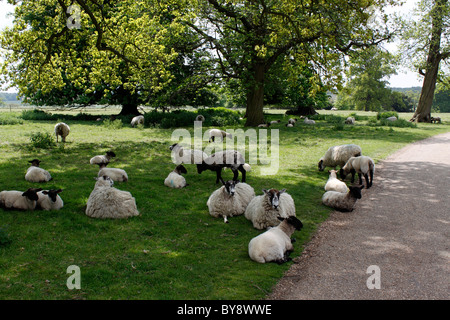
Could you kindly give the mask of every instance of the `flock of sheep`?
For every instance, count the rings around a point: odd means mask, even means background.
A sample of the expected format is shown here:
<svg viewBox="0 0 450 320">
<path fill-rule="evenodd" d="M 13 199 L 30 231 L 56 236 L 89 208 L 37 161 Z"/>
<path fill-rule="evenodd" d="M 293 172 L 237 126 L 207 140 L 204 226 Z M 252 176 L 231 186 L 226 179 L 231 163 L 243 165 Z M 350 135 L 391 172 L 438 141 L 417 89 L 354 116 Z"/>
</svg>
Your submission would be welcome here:
<svg viewBox="0 0 450 320">
<path fill-rule="evenodd" d="M 248 245 L 249 258 L 259 263 L 272 262 L 283 263 L 290 260 L 289 255 L 293 250 L 291 237 L 295 230 L 299 230 L 304 226 L 296 216 L 294 200 L 284 189 L 263 189 L 263 194 L 257 196 L 252 186 L 246 183 L 246 175 L 251 169 L 240 152 L 235 150 L 228 150 L 217 152 L 209 156 L 200 150 L 186 149 L 176 143 L 170 147 L 172 161 L 177 165 L 164 181 L 164 185 L 173 188 L 185 188 L 188 184 L 183 176 L 187 171 L 183 164 L 196 164 L 198 173 L 208 170 L 216 172 L 216 183 L 222 182 L 221 187 L 211 193 L 206 203 L 211 216 L 224 219 L 224 223 L 228 223 L 228 218 L 243 214 L 252 224 L 254 228 L 266 231 L 252 239 Z M 362 180 L 364 176 L 367 188 L 371 188 L 375 166 L 372 159 L 362 155 L 361 147 L 352 144 L 330 147 L 318 163 L 319 170 L 323 171 L 325 167 L 331 167 L 322 200 L 324 205 L 343 211 L 351 211 L 357 199 L 361 198 Z M 120 190 L 113 187 L 115 181 L 128 182 L 128 174 L 122 169 L 107 167 L 112 158 L 116 156 L 114 152 L 109 151 L 104 155 L 93 156 L 90 160 L 90 164 L 100 166 L 95 185 L 87 201 L 86 215 L 95 218 L 126 218 L 139 215 L 135 199 L 130 192 Z M 63 190 L 42 190 L 42 188 L 30 188 L 26 191 L 0 191 L 0 206 L 7 209 L 30 210 L 38 209 L 49 210 L 59 210 L 64 206 L 60 194 Z M 46 182 L 52 179 L 49 172 L 41 168 L 39 159 L 33 159 L 24 179 L 31 182 Z M 66 123 L 58 123 L 55 127 L 56 137 L 61 136 L 63 143 L 71 130 Z M 214 143 L 217 139 L 232 138 L 229 133 L 218 129 L 209 130 L 210 142 Z M 344 181 L 347 175 L 352 174 L 351 182 L 354 183 L 356 172 L 359 176 L 359 185 L 347 187 Z M 225 182 L 221 175 L 224 168 L 230 168 L 233 173 L 233 179 Z M 133 119 L 132 127 L 141 121 Z M 238 180 L 239 171 L 243 180 Z M 339 165 L 340 171 L 335 170 Z"/>
</svg>

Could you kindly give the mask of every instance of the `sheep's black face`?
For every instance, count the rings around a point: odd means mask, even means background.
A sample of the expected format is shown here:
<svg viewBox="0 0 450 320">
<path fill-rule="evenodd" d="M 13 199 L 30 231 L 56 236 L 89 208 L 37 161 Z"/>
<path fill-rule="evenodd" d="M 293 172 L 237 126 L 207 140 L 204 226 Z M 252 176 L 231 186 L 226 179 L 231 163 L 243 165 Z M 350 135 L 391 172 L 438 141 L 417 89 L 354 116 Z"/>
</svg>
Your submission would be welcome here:
<svg viewBox="0 0 450 320">
<path fill-rule="evenodd" d="M 176 145 L 178 144 L 176 143 L 172 145 L 168 148 L 171 150 L 173 150 Z"/>
<path fill-rule="evenodd" d="M 320 160 L 318 163 L 318 167 L 319 171 L 323 171 L 324 170 L 323 161 L 324 160 Z"/>
<path fill-rule="evenodd" d="M 287 222 L 291 225 L 298 231 L 300 231 L 302 229 L 303 225 L 301 221 L 297 218 L 295 216 L 291 216 L 287 218 Z"/>
<path fill-rule="evenodd" d="M 234 196 L 235 192 L 235 187 L 237 182 L 230 180 L 226 182 L 224 186 L 225 186 L 226 191 L 229 195 Z"/>
<path fill-rule="evenodd" d="M 62 189 L 57 189 L 59 190 L 53 190 L 45 191 L 41 192 L 46 195 L 50 198 L 52 202 L 56 202 L 58 194 L 58 193 L 62 192 Z"/>
<path fill-rule="evenodd" d="M 41 161 L 37 159 L 33 159 L 32 161 L 27 161 L 33 166 L 39 167 Z"/>
<path fill-rule="evenodd" d="M 108 151 L 106 154 L 106 155 L 111 157 L 115 157 L 117 155 L 112 151 Z"/>
<path fill-rule="evenodd" d="M 353 197 L 357 199 L 361 199 L 362 196 L 361 191 L 364 187 L 365 186 L 359 186 L 361 187 L 355 186 L 350 186 L 349 188 L 351 193 Z"/>
<path fill-rule="evenodd" d="M 187 169 L 182 165 L 178 165 L 176 168 L 177 171 L 181 174 L 185 174 L 187 173 Z"/>
<path fill-rule="evenodd" d="M 21 195 L 26 197 L 32 201 L 37 201 L 38 199 L 38 197 L 37 192 L 38 192 L 42 190 L 41 188 L 37 189 L 33 188 L 30 188 Z"/>
<path fill-rule="evenodd" d="M 344 170 L 341 168 L 339 171 L 339 175 L 342 180 L 344 180 L 346 178 L 346 174 Z"/>
</svg>

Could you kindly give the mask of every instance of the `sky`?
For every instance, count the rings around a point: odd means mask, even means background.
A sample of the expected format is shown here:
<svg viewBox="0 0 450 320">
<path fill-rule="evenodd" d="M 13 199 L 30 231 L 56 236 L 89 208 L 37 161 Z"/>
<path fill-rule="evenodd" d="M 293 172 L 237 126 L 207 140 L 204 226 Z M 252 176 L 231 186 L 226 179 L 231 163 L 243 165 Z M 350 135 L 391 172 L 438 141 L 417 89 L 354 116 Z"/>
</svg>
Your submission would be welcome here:
<svg viewBox="0 0 450 320">
<path fill-rule="evenodd" d="M 389 87 L 399 87 L 406 88 L 404 87 L 422 86 L 422 79 L 417 72 L 413 72 L 404 68 L 399 68 L 397 71 L 397 75 L 393 75 L 388 79 Z M 2 30 L 8 26 L 12 26 L 13 18 L 7 15 L 14 11 L 14 6 L 6 3 L 6 1 L 0 1 L 0 30 Z M 418 0 L 405 0 L 405 3 L 399 9 L 388 10 L 388 12 L 398 12 L 402 14 L 408 13 L 415 5 Z M 386 47 L 390 50 L 395 50 L 396 46 L 395 43 Z M 9 90 L 10 93 L 17 90 Z"/>
</svg>

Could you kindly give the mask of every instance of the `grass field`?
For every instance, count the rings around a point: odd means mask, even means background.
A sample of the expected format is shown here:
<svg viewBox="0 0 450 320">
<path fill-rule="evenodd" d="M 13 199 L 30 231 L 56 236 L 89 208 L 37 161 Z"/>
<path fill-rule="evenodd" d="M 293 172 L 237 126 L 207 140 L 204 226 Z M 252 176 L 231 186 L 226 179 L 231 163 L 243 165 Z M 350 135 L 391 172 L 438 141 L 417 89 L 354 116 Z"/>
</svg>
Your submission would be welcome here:
<svg viewBox="0 0 450 320">
<path fill-rule="evenodd" d="M 72 128 L 66 144 L 59 144 L 49 149 L 31 148 L 30 137 L 34 132 L 53 133 L 54 121 L 13 121 L 20 113 L 2 111 L 0 117 L 16 124 L 0 125 L 0 190 L 25 190 L 29 187 L 63 188 L 64 209 L 53 212 L 36 211 L 30 212 L 0 210 L 0 300 L 11 299 L 263 299 L 291 264 L 258 264 L 249 259 L 247 251 L 248 242 L 262 231 L 255 230 L 244 216 L 230 218 L 228 224 L 209 215 L 206 202 L 210 194 L 219 186 L 215 184 L 215 174 L 207 171 L 198 176 L 195 165 L 186 165 L 188 172 L 185 176 L 189 186 L 178 191 L 163 186 L 164 179 L 175 166 L 171 161 L 170 150 L 172 130 L 151 128 L 137 129 L 125 125 L 121 128 L 108 127 L 100 122 L 67 122 Z M 365 120 L 358 120 L 355 126 L 339 126 L 331 121 L 317 120 L 315 127 L 299 123 L 293 128 L 286 128 L 282 111 L 275 110 L 267 116 L 270 120 L 282 119 L 282 123 L 271 128 L 280 130 L 280 166 L 277 175 L 263 176 L 257 164 L 248 175 L 247 180 L 258 196 L 263 188 L 286 188 L 295 200 L 297 216 L 304 224 L 303 230 L 294 234 L 297 240 L 293 257 L 298 256 L 319 225 L 328 217 L 331 210 L 320 203 L 328 173 L 317 171 L 317 161 L 331 145 L 354 143 L 360 145 L 364 154 L 378 161 L 411 142 L 437 134 L 450 131 L 450 114 L 440 114 L 444 124 L 419 124 L 414 128 L 401 128 L 376 125 L 368 121 L 376 114 L 357 112 Z M 89 164 L 89 158 L 112 149 L 117 155 L 109 166 L 125 169 L 130 179 L 125 183 L 115 183 L 116 188 L 132 192 L 141 216 L 123 220 L 97 220 L 85 216 L 85 205 L 95 183 L 98 168 Z M 43 184 L 26 182 L 24 178 L 29 159 L 40 158 L 42 167 L 50 171 L 54 180 Z M 67 268 L 72 265 L 79 265 L 81 272 L 81 290 L 69 290 L 66 285 Z M 223 177 L 232 178 L 231 171 L 224 171 Z M 332 113 L 347 116 L 350 112 L 341 111 Z M 401 118 L 408 119 L 412 114 L 401 114 Z M 186 128 L 192 133 L 194 128 Z"/>
</svg>

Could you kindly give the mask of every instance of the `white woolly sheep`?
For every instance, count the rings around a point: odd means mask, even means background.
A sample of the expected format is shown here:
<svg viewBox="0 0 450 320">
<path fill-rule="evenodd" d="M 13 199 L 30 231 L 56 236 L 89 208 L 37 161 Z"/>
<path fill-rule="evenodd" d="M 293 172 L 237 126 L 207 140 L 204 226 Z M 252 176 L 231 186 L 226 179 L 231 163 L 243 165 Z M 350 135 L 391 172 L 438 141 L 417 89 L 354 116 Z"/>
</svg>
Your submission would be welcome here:
<svg viewBox="0 0 450 320">
<path fill-rule="evenodd" d="M 294 124 L 290 123 L 288 123 L 287 122 L 286 127 L 294 127 Z"/>
<path fill-rule="evenodd" d="M 54 129 L 57 141 L 58 143 L 58 136 L 61 136 L 62 140 L 62 142 L 64 142 L 66 141 L 66 137 L 68 136 L 70 132 L 70 127 L 65 123 L 61 122 L 56 124 Z"/>
<path fill-rule="evenodd" d="M 203 160 L 207 158 L 208 156 L 206 153 L 201 150 L 193 149 L 184 149 L 180 144 L 176 143 L 172 145 L 168 148 L 172 151 L 171 155 L 173 163 L 177 164 L 201 164 Z"/>
<path fill-rule="evenodd" d="M 326 191 L 322 197 L 322 203 L 325 205 L 333 208 L 340 211 L 352 211 L 355 203 L 357 199 L 361 199 L 361 191 L 365 186 L 349 186 L 349 192 L 345 193 L 334 191 Z"/>
<path fill-rule="evenodd" d="M 246 208 L 245 217 L 252 222 L 253 226 L 257 229 L 263 229 L 275 226 L 279 224 L 277 217 L 286 218 L 296 215 L 294 201 L 290 195 L 286 192 L 286 188 L 279 191 L 276 189 L 271 189 L 269 190 L 263 189 L 264 194 L 254 197 Z"/>
<path fill-rule="evenodd" d="M 336 191 L 345 193 L 349 191 L 349 190 L 346 184 L 342 181 L 337 178 L 337 171 L 335 170 L 329 170 L 330 175 L 328 180 L 324 187 L 325 191 Z"/>
<path fill-rule="evenodd" d="M 62 189 L 54 190 L 56 189 L 52 189 L 50 190 L 44 190 L 37 193 L 38 197 L 36 208 L 37 208 L 48 211 L 51 210 L 58 210 L 62 208 L 63 206 L 63 201 L 59 195 L 63 190 Z"/>
<path fill-rule="evenodd" d="M 373 175 L 375 170 L 375 166 L 374 162 L 370 157 L 366 156 L 360 156 L 356 157 L 351 157 L 347 162 L 344 167 L 340 169 L 340 175 L 343 180 L 350 172 L 352 175 L 351 181 L 353 184 L 354 180 L 355 174 L 358 173 L 359 179 L 359 184 L 362 184 L 362 176 L 364 176 L 366 183 L 366 189 L 371 188 L 373 180 Z"/>
<path fill-rule="evenodd" d="M 347 117 L 346 121 L 345 119 L 345 124 L 349 124 L 351 125 L 355 124 L 355 120 L 356 121 L 354 117 Z"/>
<path fill-rule="evenodd" d="M 259 263 L 275 262 L 281 264 L 290 260 L 289 254 L 294 250 L 292 243 L 295 239 L 291 239 L 292 234 L 296 231 L 300 231 L 303 226 L 302 222 L 297 218 L 293 216 L 286 218 L 278 218 L 282 222 L 277 226 L 272 228 L 250 240 L 248 247 L 248 253 L 250 258 Z"/>
<path fill-rule="evenodd" d="M 197 118 L 196 116 L 195 121 L 199 121 L 204 122 L 205 121 L 205 117 L 202 115 L 197 115 Z"/>
<path fill-rule="evenodd" d="M 18 191 L 4 191 L 0 192 L 0 206 L 6 209 L 29 210 L 33 210 L 35 209 L 38 198 L 37 192 L 41 191 L 41 188 L 35 189 L 37 188 L 29 188 L 26 192 Z"/>
<path fill-rule="evenodd" d="M 127 182 L 128 180 L 128 176 L 125 170 L 117 168 L 107 168 L 108 163 L 99 163 L 99 168 L 98 177 L 105 176 L 109 176 L 113 181 L 118 182 Z"/>
<path fill-rule="evenodd" d="M 182 165 L 178 165 L 172 172 L 170 172 L 166 179 L 164 181 L 164 185 L 165 185 L 172 188 L 182 188 L 186 186 L 187 186 L 186 180 L 185 179 L 182 175 L 182 174 L 186 174 L 187 172 L 186 168 Z"/>
<path fill-rule="evenodd" d="M 105 163 L 109 163 L 111 158 L 116 156 L 116 155 L 113 151 L 109 151 L 104 155 L 99 155 L 95 156 L 90 159 L 90 164 L 94 165 L 95 164 L 100 165 L 98 164 Z"/>
<path fill-rule="evenodd" d="M 294 126 L 297 121 L 296 117 L 294 120 L 294 118 L 290 118 L 288 121 L 288 124 L 292 124 Z"/>
<path fill-rule="evenodd" d="M 276 124 L 281 122 L 281 120 L 272 120 L 274 121 L 270 121 L 271 126 L 272 124 Z"/>
<path fill-rule="evenodd" d="M 315 121 L 311 119 L 308 119 L 308 117 L 305 117 L 305 120 L 303 122 L 306 124 L 315 124 Z"/>
<path fill-rule="evenodd" d="M 264 124 L 259 124 L 258 127 L 270 127 L 271 123 L 266 123 Z"/>
<path fill-rule="evenodd" d="M 216 171 L 216 185 L 220 180 L 224 184 L 226 183 L 221 176 L 222 169 L 226 167 L 230 167 L 234 175 L 232 180 L 237 181 L 238 175 L 240 170 L 242 177 L 242 182 L 246 182 L 246 172 L 249 172 L 251 170 L 251 166 L 245 162 L 245 158 L 239 151 L 233 150 L 226 150 L 215 153 L 203 160 L 202 164 L 197 164 L 197 171 L 200 175 L 203 171 L 207 170 Z"/>
<path fill-rule="evenodd" d="M 51 180 L 52 180 L 52 178 L 49 172 L 39 167 L 41 161 L 37 159 L 32 159 L 34 160 L 28 161 L 31 165 L 27 170 L 26 174 L 25 175 L 25 180 L 29 181 L 30 182 L 47 182 Z"/>
<path fill-rule="evenodd" d="M 216 129 L 211 129 L 209 132 L 209 142 L 215 142 L 215 139 L 220 138 L 220 141 L 223 141 L 224 137 L 232 138 L 232 134 L 230 133 L 228 133 L 222 130 Z"/>
<path fill-rule="evenodd" d="M 115 219 L 126 218 L 139 215 L 136 205 L 135 199 L 130 192 L 119 190 L 113 187 L 113 180 L 107 176 L 103 176 L 98 178 L 95 178 L 97 181 L 93 190 L 91 193 L 87 202 L 86 215 L 93 218 L 98 218 L 102 219 L 109 218 Z"/>
<path fill-rule="evenodd" d="M 323 157 L 319 159 L 318 165 L 319 171 L 323 171 L 325 167 L 331 167 L 336 170 L 336 166 L 340 166 L 342 168 L 350 157 L 355 156 L 360 156 L 362 151 L 360 147 L 354 144 L 346 144 L 344 145 L 340 145 L 331 147 L 328 149 Z"/>
<path fill-rule="evenodd" d="M 144 125 L 144 117 L 143 115 L 140 115 L 133 117 L 131 121 L 131 126 L 134 127 L 138 126 L 139 125 Z"/>
<path fill-rule="evenodd" d="M 393 116 L 386 118 L 387 121 L 396 121 L 397 119 L 397 117 Z"/>
<path fill-rule="evenodd" d="M 246 208 L 255 195 L 254 189 L 246 183 L 242 183 L 237 181 L 229 180 L 221 187 L 213 192 L 208 199 L 207 204 L 210 215 L 214 217 L 223 217 L 225 223 L 229 223 L 227 217 L 231 217 L 244 214 Z"/>
</svg>

